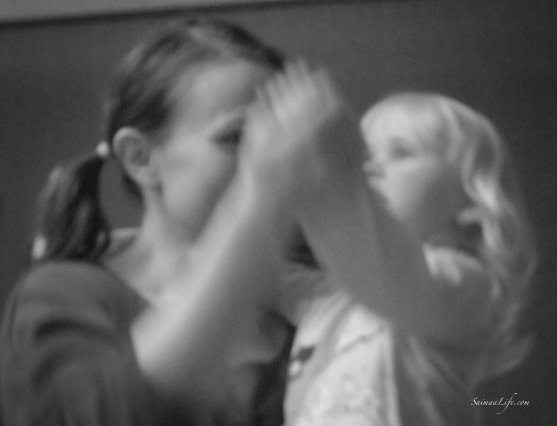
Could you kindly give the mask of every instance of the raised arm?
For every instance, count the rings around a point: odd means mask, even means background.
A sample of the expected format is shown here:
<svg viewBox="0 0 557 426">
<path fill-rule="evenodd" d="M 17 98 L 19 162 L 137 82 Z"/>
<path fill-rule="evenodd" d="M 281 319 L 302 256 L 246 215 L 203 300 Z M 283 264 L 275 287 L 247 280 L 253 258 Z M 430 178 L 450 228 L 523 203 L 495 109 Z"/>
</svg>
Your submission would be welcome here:
<svg viewBox="0 0 557 426">
<path fill-rule="evenodd" d="M 311 246 L 334 279 L 348 289 L 356 299 L 403 327 L 419 334 L 441 340 L 467 341 L 472 340 L 485 333 L 488 325 L 489 278 L 477 261 L 453 250 L 434 254 L 431 266 L 436 265 L 435 270 L 430 270 L 422 245 L 415 236 L 392 217 L 383 206 L 378 196 L 368 188 L 363 176 L 356 172 L 351 175 L 339 176 L 330 187 L 330 191 L 305 207 L 299 217 Z"/>
<path fill-rule="evenodd" d="M 365 150 L 355 124 L 348 118 L 343 105 L 326 74 L 320 73 L 313 79 L 314 95 L 300 100 L 297 104 L 282 102 L 278 96 L 276 109 L 282 112 L 282 138 L 314 138 L 314 144 L 307 144 L 318 159 L 306 168 L 304 199 L 296 213 L 311 246 L 320 262 L 333 279 L 352 293 L 355 299 L 365 304 L 378 313 L 394 321 L 400 326 L 420 335 L 446 341 L 472 340 L 485 332 L 489 316 L 487 310 L 489 295 L 488 277 L 458 260 L 454 261 L 450 268 L 462 266 L 462 275 L 457 283 L 445 273 L 446 262 L 439 264 L 436 273 L 432 274 L 424 253 L 423 245 L 411 229 L 407 229 L 389 213 L 379 195 L 370 189 L 362 170 Z M 302 69 L 288 75 L 277 89 L 296 93 L 303 84 L 306 71 Z"/>
</svg>

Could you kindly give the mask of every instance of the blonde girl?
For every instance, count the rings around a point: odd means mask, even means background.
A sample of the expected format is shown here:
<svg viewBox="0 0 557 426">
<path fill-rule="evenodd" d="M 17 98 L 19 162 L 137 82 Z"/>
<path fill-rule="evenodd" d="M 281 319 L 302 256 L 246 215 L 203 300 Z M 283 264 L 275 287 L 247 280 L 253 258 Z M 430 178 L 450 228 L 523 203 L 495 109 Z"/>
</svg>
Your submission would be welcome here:
<svg viewBox="0 0 557 426">
<path fill-rule="evenodd" d="M 527 351 L 527 339 L 517 337 L 516 326 L 522 300 L 533 272 L 534 251 L 512 163 L 501 136 L 487 118 L 459 102 L 441 95 L 425 93 L 402 93 L 388 97 L 371 108 L 361 120 L 361 129 L 370 158 L 364 164 L 365 176 L 357 171 L 329 189 L 329 199 L 317 207 L 328 211 L 315 220 L 302 219 L 303 229 L 322 266 L 322 272 L 293 269 L 288 286 L 296 291 L 296 298 L 285 298 L 283 309 L 298 326 L 292 355 L 285 409 L 288 426 L 363 425 L 369 426 L 432 425 L 471 425 L 479 423 L 479 414 L 471 405 L 477 385 L 488 376 L 504 372 L 521 362 Z"/>
</svg>

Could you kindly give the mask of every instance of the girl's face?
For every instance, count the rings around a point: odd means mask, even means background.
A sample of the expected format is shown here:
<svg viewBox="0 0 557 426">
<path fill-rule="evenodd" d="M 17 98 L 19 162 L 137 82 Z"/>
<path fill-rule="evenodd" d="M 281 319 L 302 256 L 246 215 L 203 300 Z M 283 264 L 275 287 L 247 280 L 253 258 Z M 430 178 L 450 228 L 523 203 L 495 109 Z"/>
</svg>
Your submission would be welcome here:
<svg viewBox="0 0 557 426">
<path fill-rule="evenodd" d="M 176 89 L 177 103 L 175 114 L 167 131 L 164 142 L 156 147 L 156 159 L 160 177 L 160 190 L 163 207 L 172 222 L 185 229 L 196 232 L 201 229 L 235 172 L 238 148 L 241 138 L 247 108 L 254 98 L 255 88 L 270 76 L 272 71 L 267 68 L 239 60 L 234 62 L 211 64 L 201 68 L 193 78 L 187 79 Z"/>
<path fill-rule="evenodd" d="M 365 166 L 370 185 L 377 190 L 384 199 L 389 210 L 409 229 L 416 232 L 417 237 L 424 242 L 436 236 L 450 234 L 454 228 L 457 213 L 466 206 L 467 198 L 460 182 L 458 171 L 448 160 L 444 150 L 419 140 L 414 129 L 416 117 L 410 116 L 410 112 L 394 108 L 379 111 L 372 120 L 364 121 L 362 130 L 366 144 L 370 152 L 370 160 Z"/>
</svg>

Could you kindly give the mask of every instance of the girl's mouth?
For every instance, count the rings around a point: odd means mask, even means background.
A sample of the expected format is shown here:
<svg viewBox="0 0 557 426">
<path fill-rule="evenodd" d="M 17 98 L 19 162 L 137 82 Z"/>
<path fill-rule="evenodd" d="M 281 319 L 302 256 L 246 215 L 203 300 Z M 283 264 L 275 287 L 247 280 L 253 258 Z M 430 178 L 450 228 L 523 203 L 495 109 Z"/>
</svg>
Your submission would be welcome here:
<svg viewBox="0 0 557 426">
<path fill-rule="evenodd" d="M 428 239 L 427 243 L 433 246 L 450 248 L 455 250 L 460 251 L 473 256 L 477 256 L 477 247 L 475 243 L 471 240 L 467 238 L 448 234 L 440 234 L 435 235 Z"/>
</svg>

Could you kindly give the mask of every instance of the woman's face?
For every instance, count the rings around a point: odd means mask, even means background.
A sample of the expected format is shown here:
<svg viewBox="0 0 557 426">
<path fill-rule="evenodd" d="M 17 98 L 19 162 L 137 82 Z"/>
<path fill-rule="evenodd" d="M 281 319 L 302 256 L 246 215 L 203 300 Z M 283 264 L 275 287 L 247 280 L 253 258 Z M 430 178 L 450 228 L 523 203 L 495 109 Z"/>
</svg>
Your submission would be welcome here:
<svg viewBox="0 0 557 426">
<path fill-rule="evenodd" d="M 174 225 L 195 233 L 200 231 L 228 186 L 236 170 L 238 150 L 248 106 L 253 102 L 256 89 L 274 73 L 271 69 L 242 61 L 207 66 L 200 70 L 198 75 L 184 83 L 182 101 L 177 107 L 173 125 L 156 155 L 159 167 L 162 205 Z M 251 405 L 263 366 L 269 363 L 276 356 L 282 345 L 284 336 L 275 326 L 260 328 L 267 323 L 258 317 L 236 327 L 240 331 L 229 354 L 219 389 L 215 389 L 215 396 L 225 417 L 232 423 L 249 418 Z"/>
<path fill-rule="evenodd" d="M 389 108 L 378 112 L 374 119 L 365 122 L 362 130 L 366 144 L 370 152 L 370 159 L 365 168 L 368 175 L 370 185 L 377 190 L 386 202 L 388 208 L 405 226 L 414 231 L 421 240 L 425 241 L 437 235 L 450 233 L 454 226 L 457 213 L 467 204 L 467 198 L 461 184 L 458 172 L 454 166 L 447 158 L 444 151 L 417 139 L 415 135 L 413 119 L 408 111 L 395 108 Z"/>
<path fill-rule="evenodd" d="M 171 221 L 186 230 L 196 232 L 201 229 L 235 172 L 238 149 L 248 105 L 253 101 L 256 87 L 262 84 L 273 72 L 268 68 L 239 60 L 232 62 L 213 64 L 200 68 L 193 78 L 185 79 L 176 90 L 177 103 L 170 127 L 165 135 L 164 143 L 158 145 L 156 156 L 160 179 L 160 188 L 162 205 Z"/>
</svg>

